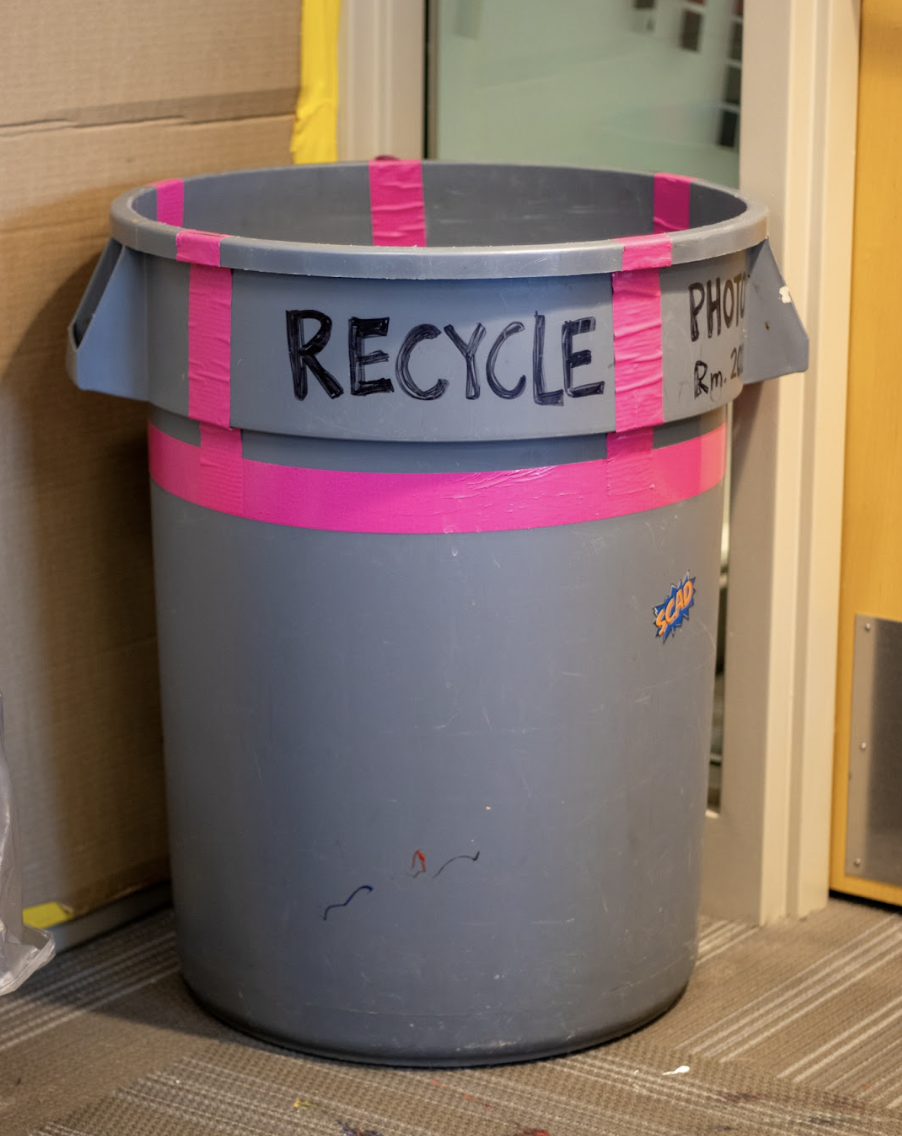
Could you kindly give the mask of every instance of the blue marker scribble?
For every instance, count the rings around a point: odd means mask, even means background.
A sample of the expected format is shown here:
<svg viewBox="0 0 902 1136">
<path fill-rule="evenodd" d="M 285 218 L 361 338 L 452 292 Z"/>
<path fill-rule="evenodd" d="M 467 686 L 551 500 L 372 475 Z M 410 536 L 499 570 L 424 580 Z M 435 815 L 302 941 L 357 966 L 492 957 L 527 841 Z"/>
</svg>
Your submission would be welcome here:
<svg viewBox="0 0 902 1136">
<path fill-rule="evenodd" d="M 448 860 L 434 873 L 433 878 L 437 878 L 444 870 L 450 864 L 457 860 L 464 859 L 470 860 L 474 863 L 478 861 L 480 854 L 478 850 L 475 855 L 461 854 L 453 857 Z"/>
<path fill-rule="evenodd" d="M 323 921 L 327 920 L 329 912 L 334 909 L 346 907 L 361 891 L 372 892 L 374 887 L 367 885 L 361 885 L 342 903 L 338 903 L 330 905 L 325 909 L 323 916 Z"/>
</svg>

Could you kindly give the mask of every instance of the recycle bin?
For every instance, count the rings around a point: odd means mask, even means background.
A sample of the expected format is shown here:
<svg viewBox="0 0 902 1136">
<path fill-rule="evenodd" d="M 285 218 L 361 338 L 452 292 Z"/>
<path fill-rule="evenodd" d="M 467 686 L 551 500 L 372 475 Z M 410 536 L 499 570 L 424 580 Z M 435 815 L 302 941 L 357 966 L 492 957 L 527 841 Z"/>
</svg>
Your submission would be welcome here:
<svg viewBox="0 0 902 1136">
<path fill-rule="evenodd" d="M 69 368 L 78 386 L 146 401 L 173 884 L 180 955 L 187 984 L 210 1010 L 249 1033 L 316 1054 L 407 1065 L 472 1065 L 559 1054 L 626 1032 L 665 1010 L 683 990 L 693 969 L 716 637 L 727 406 L 744 384 L 806 368 L 808 343 L 766 241 L 766 210 L 732 191 L 687 178 L 589 169 L 383 161 L 262 170 L 163 182 L 126 193 L 112 204 L 112 235 L 70 328 Z"/>
</svg>

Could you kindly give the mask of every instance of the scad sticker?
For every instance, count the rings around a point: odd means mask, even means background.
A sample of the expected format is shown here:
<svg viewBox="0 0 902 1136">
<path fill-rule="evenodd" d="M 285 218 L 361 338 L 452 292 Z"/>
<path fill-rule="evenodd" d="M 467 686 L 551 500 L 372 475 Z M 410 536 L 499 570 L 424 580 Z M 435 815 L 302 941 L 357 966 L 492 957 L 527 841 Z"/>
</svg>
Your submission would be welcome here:
<svg viewBox="0 0 902 1136">
<path fill-rule="evenodd" d="M 660 604 L 654 607 L 656 635 L 666 641 L 675 630 L 682 625 L 684 619 L 688 619 L 688 611 L 694 605 L 695 583 L 695 577 L 689 577 L 688 572 L 679 585 L 672 585 L 669 596 Z"/>
</svg>

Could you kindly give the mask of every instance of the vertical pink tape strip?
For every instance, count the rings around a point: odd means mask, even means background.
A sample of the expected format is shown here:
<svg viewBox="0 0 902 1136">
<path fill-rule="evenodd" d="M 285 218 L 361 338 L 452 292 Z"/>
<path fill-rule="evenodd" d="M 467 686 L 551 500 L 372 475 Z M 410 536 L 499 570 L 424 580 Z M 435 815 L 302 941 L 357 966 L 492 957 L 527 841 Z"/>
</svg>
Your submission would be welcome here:
<svg viewBox="0 0 902 1136">
<path fill-rule="evenodd" d="M 623 248 L 622 271 L 628 271 L 665 267 L 672 263 L 672 240 L 668 235 L 629 236 L 622 239 Z"/>
<path fill-rule="evenodd" d="M 231 270 L 219 267 L 221 236 L 184 230 L 177 235 L 177 259 L 191 262 L 189 282 L 188 313 L 188 356 L 189 416 L 194 419 L 222 427 L 230 426 L 230 377 L 232 277 Z"/>
<path fill-rule="evenodd" d="M 190 270 L 188 328 L 189 416 L 193 419 L 228 428 L 230 421 L 231 270 L 192 263 Z"/>
<path fill-rule="evenodd" d="M 186 229 L 182 229 L 176 236 L 176 259 L 180 261 L 219 267 L 221 261 L 221 245 L 223 238 L 222 234 Z"/>
<path fill-rule="evenodd" d="M 690 225 L 690 191 L 693 179 L 680 175 L 656 174 L 654 178 L 654 233 L 665 233 L 688 229 Z"/>
<path fill-rule="evenodd" d="M 426 247 L 426 230 L 421 161 L 380 160 L 369 162 L 370 203 L 374 246 Z"/>
<path fill-rule="evenodd" d="M 240 430 L 227 428 L 202 422 L 200 426 L 200 490 L 205 507 L 234 515 L 242 515 L 244 510 L 242 447 Z"/>
<path fill-rule="evenodd" d="M 672 246 L 670 237 L 639 238 L 625 240 L 623 259 L 624 270 L 612 276 L 615 380 L 615 428 L 618 433 L 663 423 L 663 363 L 661 301 L 659 266 L 670 264 Z"/>
<path fill-rule="evenodd" d="M 161 223 L 181 227 L 183 223 L 184 209 L 184 179 L 171 179 L 156 183 L 157 201 L 157 213 L 156 220 Z"/>
</svg>

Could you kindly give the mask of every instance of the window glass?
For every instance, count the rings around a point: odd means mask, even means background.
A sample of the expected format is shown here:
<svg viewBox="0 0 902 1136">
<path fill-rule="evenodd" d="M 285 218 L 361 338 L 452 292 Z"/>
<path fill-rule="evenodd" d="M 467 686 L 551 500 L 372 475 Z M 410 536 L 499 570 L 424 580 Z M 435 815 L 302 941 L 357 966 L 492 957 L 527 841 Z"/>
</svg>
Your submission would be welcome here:
<svg viewBox="0 0 902 1136">
<path fill-rule="evenodd" d="M 684 173 L 733 186 L 738 180 L 739 104 L 743 5 L 735 0 L 480 0 L 433 0 L 430 9 L 431 69 L 430 156 L 448 159 L 561 163 Z"/>
</svg>

